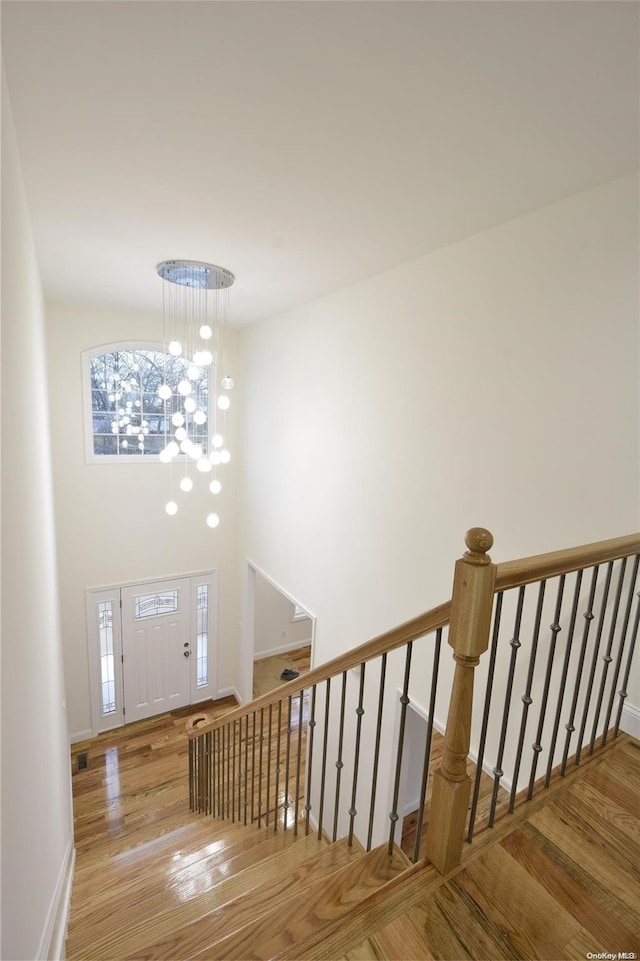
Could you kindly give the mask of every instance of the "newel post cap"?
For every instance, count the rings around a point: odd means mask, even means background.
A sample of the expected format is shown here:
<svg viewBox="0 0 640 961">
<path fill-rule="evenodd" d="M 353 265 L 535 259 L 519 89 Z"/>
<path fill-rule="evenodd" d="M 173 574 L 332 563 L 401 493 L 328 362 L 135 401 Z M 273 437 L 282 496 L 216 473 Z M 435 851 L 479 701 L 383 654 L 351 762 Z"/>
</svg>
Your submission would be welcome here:
<svg viewBox="0 0 640 961">
<path fill-rule="evenodd" d="M 491 563 L 491 559 L 487 552 L 492 548 L 494 541 L 493 536 L 489 530 L 481 527 L 475 527 L 468 530 L 465 536 L 465 543 L 468 549 L 464 556 L 464 560 L 468 563 L 479 565 L 487 565 Z"/>
</svg>

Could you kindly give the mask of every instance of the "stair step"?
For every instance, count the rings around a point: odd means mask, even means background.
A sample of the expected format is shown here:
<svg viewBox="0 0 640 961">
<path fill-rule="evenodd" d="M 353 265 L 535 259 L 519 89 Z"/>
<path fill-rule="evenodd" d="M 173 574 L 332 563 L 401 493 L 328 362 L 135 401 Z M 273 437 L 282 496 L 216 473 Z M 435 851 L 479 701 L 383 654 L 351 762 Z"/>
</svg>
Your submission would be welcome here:
<svg viewBox="0 0 640 961">
<path fill-rule="evenodd" d="M 219 846 L 231 845 L 236 837 L 243 836 L 247 829 L 239 825 L 216 821 L 210 818 L 194 821 L 192 816 L 190 820 L 173 820 L 173 830 L 168 823 L 136 832 L 136 845 L 131 847 L 131 838 L 112 839 L 102 845 L 97 845 L 92 849 L 91 858 L 80 863 L 75 873 L 76 882 L 82 884 L 99 879 L 101 887 L 107 886 L 112 879 L 119 883 L 125 872 L 141 872 L 165 860 L 170 863 L 177 852 L 182 856 L 188 856 L 219 842 Z"/>
<path fill-rule="evenodd" d="M 408 912 L 397 917 L 370 938 L 379 956 L 387 961 L 434 961 L 434 956 L 429 950 L 424 936 Z"/>
<path fill-rule="evenodd" d="M 232 895 L 232 887 L 242 891 L 218 908 L 182 927 L 171 932 L 167 937 L 137 949 L 126 961 L 155 961 L 159 959 L 191 958 L 203 951 L 210 957 L 210 945 L 233 936 L 274 910 L 282 910 L 285 904 L 294 904 L 301 896 L 306 898 L 310 886 L 325 883 L 339 871 L 363 856 L 357 848 L 348 846 L 346 839 L 330 846 L 314 837 L 308 839 L 305 856 L 292 866 L 282 864 L 279 858 L 271 858 L 244 875 L 251 875 L 242 886 L 243 878 L 229 879 L 238 883 L 224 887 L 226 896 Z"/>
<path fill-rule="evenodd" d="M 74 920 L 93 925 L 96 932 L 105 916 L 127 909 L 133 895 L 137 903 L 144 902 L 147 915 L 184 903 L 192 898 L 198 897 L 264 858 L 290 845 L 296 840 L 291 830 L 268 836 L 262 831 L 246 828 L 240 832 L 220 830 L 203 841 L 198 834 L 188 845 L 175 846 L 172 853 L 151 861 L 137 859 L 125 867 L 119 866 L 116 883 L 107 883 L 96 893 L 93 878 L 85 884 L 79 882 L 74 892 L 78 895 L 78 909 L 74 911 Z"/>
<path fill-rule="evenodd" d="M 122 959 L 129 955 L 142 958 L 141 948 L 169 936 L 175 930 L 186 926 L 238 897 L 244 892 L 266 883 L 267 887 L 275 885 L 279 876 L 289 877 L 301 861 L 319 849 L 326 850 L 327 846 L 313 837 L 293 839 L 289 832 L 275 835 L 263 840 L 257 830 L 245 827 L 245 854 L 251 857 L 251 866 L 220 881 L 220 871 L 213 876 L 218 880 L 208 890 L 202 887 L 210 882 L 199 860 L 173 887 L 172 882 L 155 876 L 156 887 L 146 898 L 129 890 L 118 908 L 118 929 L 115 933 L 110 919 L 115 915 L 108 907 L 98 906 L 92 920 L 71 931 L 67 945 L 67 956 L 78 960 L 84 958 L 90 961 L 115 957 Z M 228 869 L 237 871 L 237 864 Z"/>
<path fill-rule="evenodd" d="M 357 903 L 406 869 L 408 859 L 396 848 L 390 856 L 385 845 L 356 859 L 330 876 L 307 885 L 302 901 L 296 889 L 290 891 L 291 897 L 279 906 L 233 934 L 211 944 L 197 953 L 186 955 L 193 961 L 232 961 L 237 958 L 246 961 L 269 961 L 290 949 L 302 938 L 343 916 Z"/>
</svg>

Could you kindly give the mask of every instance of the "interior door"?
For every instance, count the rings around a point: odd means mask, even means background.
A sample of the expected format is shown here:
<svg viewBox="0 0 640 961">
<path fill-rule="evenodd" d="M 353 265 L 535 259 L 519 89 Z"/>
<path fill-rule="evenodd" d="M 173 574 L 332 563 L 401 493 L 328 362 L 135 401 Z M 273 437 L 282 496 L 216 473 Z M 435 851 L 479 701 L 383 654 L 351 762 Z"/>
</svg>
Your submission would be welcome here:
<svg viewBox="0 0 640 961">
<path fill-rule="evenodd" d="M 191 595 L 189 578 L 180 578 L 123 588 L 121 592 L 122 606 L 122 648 L 125 719 L 127 723 L 145 718 L 184 706 L 191 702 L 191 647 L 190 643 Z"/>
</svg>

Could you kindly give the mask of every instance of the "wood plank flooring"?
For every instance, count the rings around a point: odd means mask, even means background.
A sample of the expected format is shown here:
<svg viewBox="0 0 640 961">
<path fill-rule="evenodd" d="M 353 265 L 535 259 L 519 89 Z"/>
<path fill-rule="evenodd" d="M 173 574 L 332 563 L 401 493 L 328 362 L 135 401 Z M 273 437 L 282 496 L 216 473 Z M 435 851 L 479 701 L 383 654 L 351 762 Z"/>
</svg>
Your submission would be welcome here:
<svg viewBox="0 0 640 961">
<path fill-rule="evenodd" d="M 488 831 L 479 857 L 467 850 L 467 864 L 391 922 L 342 955 L 345 961 L 368 961 L 372 959 L 479 959 L 586 959 L 589 953 L 631 958 L 640 956 L 640 743 L 625 737 L 602 759 L 585 766 L 582 776 L 558 791 L 512 831 L 499 833 L 497 843 L 488 844 Z"/>
<path fill-rule="evenodd" d="M 149 959 L 235 958 L 344 959 L 348 961 L 432 959 L 586 959 L 588 953 L 640 953 L 640 744 L 623 735 L 545 795 L 501 818 L 496 829 L 483 831 L 464 850 L 463 866 L 444 879 L 430 866 L 416 865 L 410 878 L 407 859 L 397 849 L 391 858 L 382 849 L 365 856 L 357 844 L 350 849 L 303 837 L 195 816 L 188 811 L 188 769 L 185 721 L 194 709 L 187 709 L 135 724 L 73 747 L 72 760 L 77 859 L 67 948 L 68 958 L 87 961 Z M 236 702 L 230 698 L 204 706 L 215 717 L 233 708 Z M 87 754 L 88 769 L 76 771 L 77 755 Z"/>
</svg>

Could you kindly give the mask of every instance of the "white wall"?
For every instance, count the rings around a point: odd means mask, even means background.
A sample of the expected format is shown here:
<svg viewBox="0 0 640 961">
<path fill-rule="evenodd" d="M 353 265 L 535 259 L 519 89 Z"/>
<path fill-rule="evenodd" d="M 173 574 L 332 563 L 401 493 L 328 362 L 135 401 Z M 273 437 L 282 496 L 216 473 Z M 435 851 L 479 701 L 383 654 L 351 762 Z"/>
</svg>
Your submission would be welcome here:
<svg viewBox="0 0 640 961">
<path fill-rule="evenodd" d="M 294 649 L 312 643 L 312 621 L 309 617 L 293 621 L 294 605 L 287 597 L 264 577 L 256 571 L 255 598 L 254 659 L 266 657 L 276 653 Z"/>
<path fill-rule="evenodd" d="M 448 598 L 454 561 L 464 551 L 463 534 L 471 525 L 487 526 L 495 535 L 494 560 L 499 561 L 631 532 L 638 524 L 638 199 L 636 179 L 628 177 L 576 196 L 402 266 L 243 332 L 246 423 L 243 552 L 310 606 L 317 618 L 315 663 L 319 663 Z M 637 676 L 629 700 L 640 703 Z"/>
<path fill-rule="evenodd" d="M 73 840 L 70 771 L 58 607 L 49 437 L 44 315 L 41 288 L 4 73 L 2 79 L 2 432 L 4 440 L 2 464 L 2 889 L 2 958 L 35 960 L 59 949 L 63 932 L 55 926 L 65 912 L 65 899 L 72 868 Z"/>
<path fill-rule="evenodd" d="M 206 485 L 196 485 L 190 495 L 180 495 L 185 505 L 174 518 L 167 516 L 163 506 L 169 498 L 169 469 L 155 458 L 149 463 L 85 463 L 82 410 L 81 353 L 90 348 L 121 340 L 163 342 L 160 281 L 158 314 L 149 316 L 55 304 L 47 305 L 50 395 L 61 608 L 70 729 L 71 737 L 86 736 L 91 728 L 84 589 L 211 569 L 219 569 L 218 667 L 218 691 L 229 691 L 235 685 L 235 652 L 238 630 L 237 500 L 235 479 L 240 458 L 237 426 L 241 415 L 240 386 L 234 389 L 226 430 L 233 460 L 218 471 L 224 490 L 214 498 Z M 204 521 L 214 501 L 222 523 L 213 531 Z"/>
</svg>

